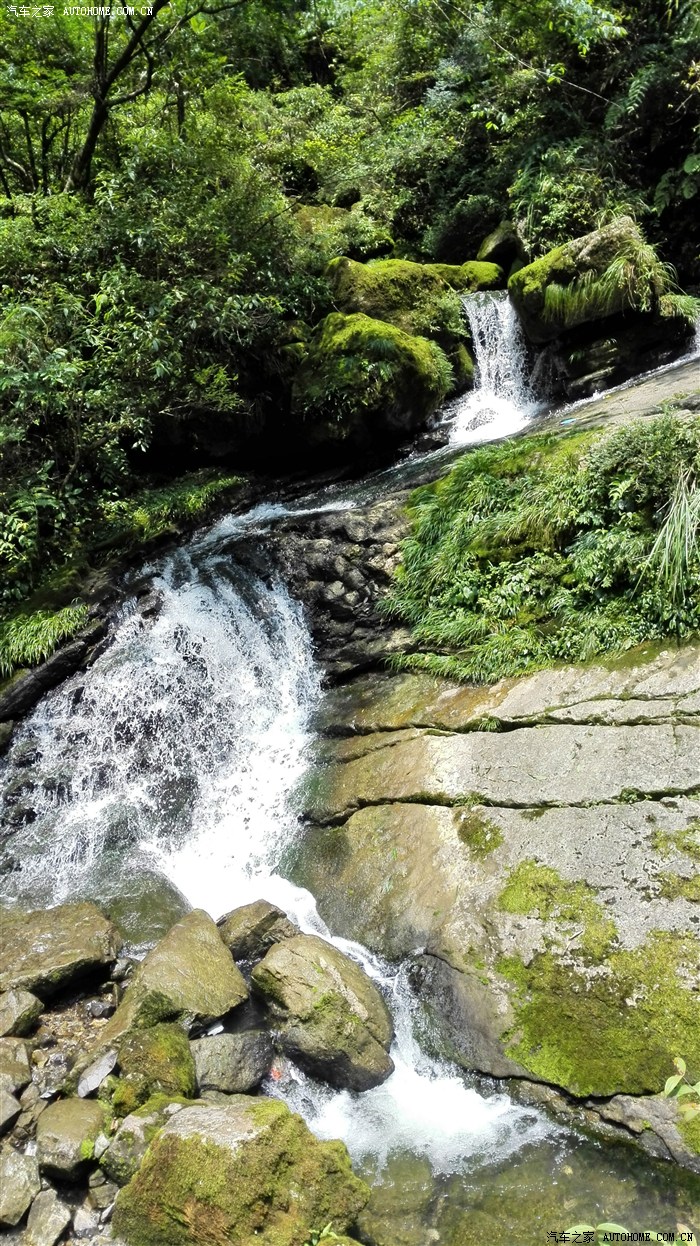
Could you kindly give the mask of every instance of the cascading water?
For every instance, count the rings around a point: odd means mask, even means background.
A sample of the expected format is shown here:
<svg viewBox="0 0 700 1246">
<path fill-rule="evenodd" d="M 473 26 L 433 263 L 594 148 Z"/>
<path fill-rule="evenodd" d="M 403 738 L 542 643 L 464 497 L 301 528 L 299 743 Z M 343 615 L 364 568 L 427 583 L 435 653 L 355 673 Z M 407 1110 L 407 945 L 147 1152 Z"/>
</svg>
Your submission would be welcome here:
<svg viewBox="0 0 700 1246">
<path fill-rule="evenodd" d="M 534 390 L 526 346 L 518 316 L 506 291 L 476 293 L 464 297 L 463 302 L 471 333 L 476 366 L 474 388 L 455 404 L 450 441 L 451 445 L 473 444 L 510 435 L 522 429 L 537 411 L 539 403 Z"/>
<path fill-rule="evenodd" d="M 25 774 L 36 818 L 13 836 L 13 851 L 21 855 L 21 869 L 2 880 L 5 898 L 43 905 L 85 895 L 105 900 L 140 871 L 152 898 L 168 888 L 215 916 L 261 896 L 282 905 L 303 930 L 331 938 L 310 894 L 284 880 L 275 867 L 297 831 L 293 794 L 305 769 L 308 717 L 321 688 L 302 614 L 281 583 L 245 569 L 223 548 L 242 530 L 249 539 L 268 507 L 246 518 L 219 526 L 204 540 L 174 554 L 150 572 L 163 604 L 150 627 L 134 608 L 126 613 L 111 647 L 88 672 L 77 675 L 45 700 L 20 732 L 6 769 L 12 772 L 18 754 L 31 759 Z M 343 1137 L 355 1158 L 373 1157 L 380 1166 L 393 1151 L 410 1148 L 427 1156 L 436 1171 L 450 1171 L 467 1157 L 504 1155 L 555 1131 L 537 1113 L 516 1106 L 504 1095 L 481 1096 L 451 1069 L 422 1055 L 413 1038 L 412 1014 L 416 1004 L 402 973 L 381 963 L 359 946 L 338 940 L 338 946 L 360 961 L 389 999 L 396 1019 L 395 1072 L 386 1085 L 364 1095 L 333 1092 L 285 1064 L 283 1078 L 269 1083 L 268 1092 L 284 1095 L 323 1137 Z"/>
</svg>

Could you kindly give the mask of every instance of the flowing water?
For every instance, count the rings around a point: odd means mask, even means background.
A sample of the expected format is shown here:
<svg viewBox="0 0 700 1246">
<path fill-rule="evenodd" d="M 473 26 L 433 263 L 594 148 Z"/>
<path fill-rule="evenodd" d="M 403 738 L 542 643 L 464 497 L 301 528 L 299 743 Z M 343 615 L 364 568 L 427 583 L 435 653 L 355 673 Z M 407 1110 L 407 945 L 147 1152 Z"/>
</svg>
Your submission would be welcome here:
<svg viewBox="0 0 700 1246">
<path fill-rule="evenodd" d="M 284 879 L 280 863 L 288 858 L 301 831 L 297 807 L 299 786 L 309 764 L 309 719 L 323 694 L 303 613 L 265 562 L 265 534 L 287 508 L 260 506 L 245 516 L 229 518 L 144 572 L 163 603 L 154 619 L 143 619 L 135 600 L 124 610 L 112 644 L 95 663 L 47 696 L 20 729 L 0 772 L 16 867 L 0 879 L 2 903 L 44 906 L 85 895 L 107 904 L 135 946 L 144 948 L 192 904 L 215 916 L 261 896 L 282 906 L 304 930 L 333 938 L 316 911 L 313 896 Z M 627 1218 L 632 1228 L 671 1228 L 688 1213 L 691 1196 L 680 1173 L 593 1143 L 421 1050 L 413 1033 L 419 1008 L 401 966 L 386 965 L 358 945 L 335 939 L 337 945 L 360 962 L 384 992 L 395 1017 L 394 1074 L 384 1085 L 363 1094 L 332 1091 L 283 1061 L 265 1091 L 284 1097 L 321 1137 L 342 1137 L 358 1166 L 377 1182 L 368 1227 L 378 1246 L 418 1246 L 437 1241 L 453 1246 L 489 1241 L 499 1246 L 530 1246 L 582 1219 Z M 471 400 L 471 419 L 484 417 L 471 438 L 504 434 L 515 409 L 524 423 L 532 406 L 524 363 L 506 301 L 493 297 L 469 303 L 481 384 Z M 344 489 L 328 502 L 310 498 L 294 504 L 294 511 L 352 506 L 364 492 Z M 256 548 L 255 571 L 239 552 Z"/>
</svg>

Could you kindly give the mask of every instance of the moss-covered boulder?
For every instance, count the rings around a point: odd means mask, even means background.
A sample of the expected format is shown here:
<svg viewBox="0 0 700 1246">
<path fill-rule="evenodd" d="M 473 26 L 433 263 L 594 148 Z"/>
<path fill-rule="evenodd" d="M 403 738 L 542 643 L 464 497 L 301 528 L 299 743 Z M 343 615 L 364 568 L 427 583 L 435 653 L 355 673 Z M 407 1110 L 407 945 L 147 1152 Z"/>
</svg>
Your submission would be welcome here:
<svg viewBox="0 0 700 1246">
<path fill-rule="evenodd" d="M 598 230 L 560 246 L 516 272 L 508 281 L 508 290 L 531 341 L 538 344 L 546 343 L 579 326 L 632 310 L 644 313 L 661 315 L 665 306 L 670 321 L 682 312 L 669 291 L 669 274 L 630 217 L 620 217 Z"/>
<path fill-rule="evenodd" d="M 388 1052 L 393 1036 L 391 1016 L 380 993 L 362 969 L 332 945 L 315 936 L 302 935 L 274 946 L 253 970 L 252 981 L 255 988 L 267 1001 L 284 1050 L 306 1070 L 338 1086 L 362 1091 L 383 1082 L 394 1069 Z"/>
<path fill-rule="evenodd" d="M 292 392 L 293 411 L 303 424 L 303 436 L 312 449 L 362 451 L 391 444 L 419 429 L 448 393 L 453 383 L 453 372 L 445 353 L 436 343 L 366 315 L 333 313 L 324 319 L 313 334 L 305 360 L 296 375 Z"/>
<path fill-rule="evenodd" d="M 119 1047 L 118 1064 L 122 1075 L 113 1096 L 113 1106 L 118 1115 L 126 1115 L 145 1102 L 157 1091 L 191 1098 L 195 1091 L 195 1065 L 186 1033 L 178 1023 L 161 1023 L 144 1030 L 137 1030 L 129 1034 Z"/>
<path fill-rule="evenodd" d="M 468 262 L 461 265 L 440 264 L 421 264 L 404 260 L 382 260 L 366 263 L 358 263 L 344 256 L 331 262 L 328 272 L 338 308 L 347 314 L 360 313 L 386 321 L 407 332 L 435 339 L 443 346 L 453 346 L 467 337 L 459 294 L 496 288 L 503 284 L 503 271 L 498 265 L 491 263 Z"/>
<path fill-rule="evenodd" d="M 477 261 L 490 263 L 498 265 L 508 273 L 516 263 L 522 266 L 526 257 L 522 241 L 514 225 L 511 221 L 504 220 L 483 239 L 477 254 Z"/>
<path fill-rule="evenodd" d="M 178 1112 L 160 1132 L 149 1149 L 138 1173 L 117 1196 L 114 1218 L 114 1234 L 131 1246 L 302 1246 L 313 1230 L 330 1222 L 338 1233 L 350 1230 L 369 1197 L 368 1187 L 353 1174 L 347 1153 L 341 1142 L 317 1142 L 302 1120 L 279 1101 L 235 1096 L 224 1106 L 194 1106 Z"/>
</svg>

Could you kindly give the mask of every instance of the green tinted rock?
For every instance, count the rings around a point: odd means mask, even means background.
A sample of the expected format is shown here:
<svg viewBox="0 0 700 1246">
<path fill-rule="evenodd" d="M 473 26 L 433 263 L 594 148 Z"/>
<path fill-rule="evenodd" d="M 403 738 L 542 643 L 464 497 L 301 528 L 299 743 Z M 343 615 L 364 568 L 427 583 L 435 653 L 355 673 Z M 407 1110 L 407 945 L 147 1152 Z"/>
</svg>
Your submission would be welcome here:
<svg viewBox="0 0 700 1246">
<path fill-rule="evenodd" d="M 81 1176 L 94 1158 L 95 1140 L 105 1127 L 105 1110 L 102 1104 L 94 1100 L 68 1098 L 51 1103 L 40 1116 L 37 1126 L 37 1154 L 40 1170 L 44 1173 L 65 1180 L 74 1180 Z"/>
<path fill-rule="evenodd" d="M 359 1090 L 367 1089 L 384 1081 L 394 1069 L 388 1052 L 393 1036 L 393 1026 L 389 1012 L 380 993 L 362 969 L 332 945 L 315 936 L 303 935 L 275 945 L 253 971 L 252 980 L 255 988 L 268 1001 L 283 1049 L 304 1068 L 336 1085 Z"/>
<path fill-rule="evenodd" d="M 273 944 L 286 938 L 293 937 L 299 933 L 298 928 L 287 917 L 283 911 L 267 901 L 261 899 L 233 910 L 218 921 L 217 925 L 223 940 L 236 961 L 260 959 Z"/>
<path fill-rule="evenodd" d="M 195 1088 L 195 1066 L 185 1030 L 176 1023 L 161 1023 L 144 1030 L 137 1030 L 128 1035 L 119 1047 L 118 1061 L 124 1085 L 118 1087 L 113 1098 L 114 1110 L 120 1115 L 123 1104 L 131 1108 L 135 1102 L 144 1103 L 157 1091 L 188 1097 L 193 1097 Z"/>
<path fill-rule="evenodd" d="M 201 910 L 194 910 L 181 919 L 146 957 L 134 974 L 123 1001 L 101 1033 L 100 1049 L 109 1046 L 130 1030 L 146 1028 L 161 1021 L 177 1019 L 187 1026 L 193 1022 L 207 1022 L 224 1015 L 248 998 L 248 989 L 212 919 Z"/>
<path fill-rule="evenodd" d="M 408 333 L 390 323 L 361 314 L 346 315 L 334 313 L 324 319 L 312 335 L 307 355 L 294 380 L 292 402 L 295 413 L 305 421 L 304 434 L 311 446 L 349 446 L 359 449 L 402 437 L 418 429 L 449 392 L 454 380 L 452 370 L 445 353 L 435 342 Z"/>
<path fill-rule="evenodd" d="M 121 1186 L 127 1184 L 138 1170 L 148 1147 L 165 1123 L 188 1103 L 182 1098 L 174 1099 L 166 1095 L 160 1094 L 154 1096 L 139 1109 L 125 1117 L 110 1144 L 100 1158 L 100 1166 L 110 1180 Z"/>
<path fill-rule="evenodd" d="M 15 989 L 4 993 L 0 997 L 0 1035 L 5 1036 L 23 1035 L 29 1032 L 44 1009 L 42 1002 L 35 996 L 26 990 Z"/>
<path fill-rule="evenodd" d="M 118 1194 L 114 1215 L 114 1233 L 129 1246 L 268 1246 L 301 1246 L 312 1230 L 331 1222 L 339 1233 L 351 1229 L 370 1192 L 352 1172 L 345 1147 L 339 1142 L 317 1142 L 302 1120 L 279 1101 L 235 1096 L 224 1106 L 194 1106 L 177 1113 L 154 1140 L 136 1177 Z"/>
<path fill-rule="evenodd" d="M 82 902 L 26 913 L 4 912 L 2 920 L 3 963 L 0 972 L 0 990 L 19 988 L 34 992 L 43 999 L 80 980 L 101 971 L 114 962 L 122 945 L 121 934 L 93 903 Z"/>
</svg>

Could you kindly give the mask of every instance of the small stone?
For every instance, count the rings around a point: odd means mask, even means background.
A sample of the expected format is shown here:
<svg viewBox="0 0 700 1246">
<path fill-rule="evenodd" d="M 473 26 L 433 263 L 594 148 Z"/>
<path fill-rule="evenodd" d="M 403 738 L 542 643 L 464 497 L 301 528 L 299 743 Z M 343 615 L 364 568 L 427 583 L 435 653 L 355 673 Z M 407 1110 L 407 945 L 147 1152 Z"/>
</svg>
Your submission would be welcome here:
<svg viewBox="0 0 700 1246">
<path fill-rule="evenodd" d="M 29 1215 L 26 1234 L 28 1246 L 54 1246 L 70 1223 L 71 1219 L 71 1211 L 58 1197 L 54 1190 L 48 1189 L 40 1192 L 34 1200 Z"/>
<path fill-rule="evenodd" d="M 70 1098 L 52 1103 L 40 1117 L 37 1128 L 37 1150 L 41 1173 L 67 1180 L 74 1180 L 81 1176 L 94 1157 L 95 1140 L 104 1129 L 104 1109 L 99 1102 L 75 1098 Z"/>
<path fill-rule="evenodd" d="M 4 1086 L 0 1085 L 0 1135 L 6 1132 L 17 1119 L 21 1111 L 21 1106 L 15 1097 Z"/>
<path fill-rule="evenodd" d="M 88 1002 L 85 1007 L 87 1015 L 91 1018 L 96 1019 L 106 1019 L 113 1015 L 116 1007 L 113 1001 L 95 999 Z"/>
<path fill-rule="evenodd" d="M 101 1213 L 112 1207 L 119 1189 L 119 1186 L 112 1182 L 107 1180 L 103 1173 L 99 1172 L 92 1175 L 101 1178 L 101 1184 L 94 1184 L 90 1182 L 88 1197 L 89 1203 L 94 1210 Z"/>
<path fill-rule="evenodd" d="M 31 1071 L 26 1044 L 19 1038 L 2 1038 L 0 1042 L 0 1084 L 6 1088 L 12 1095 L 22 1090 L 31 1080 Z"/>
<path fill-rule="evenodd" d="M 91 1207 L 89 1203 L 84 1203 L 74 1212 L 72 1229 L 73 1235 L 78 1238 L 92 1236 L 99 1226 L 99 1214 Z"/>
<path fill-rule="evenodd" d="M 257 1088 L 270 1069 L 273 1057 L 271 1038 L 263 1031 L 250 1030 L 235 1034 L 225 1033 L 196 1040 L 190 1043 L 195 1064 L 197 1085 L 200 1092 L 213 1090 L 228 1093 L 245 1093 Z"/>
<path fill-rule="evenodd" d="M 29 992 L 21 989 L 13 989 L 0 995 L 0 1036 L 21 1036 L 27 1034 L 33 1027 L 37 1019 L 44 1010 L 44 1006 L 38 998 Z"/>
<path fill-rule="evenodd" d="M 298 928 L 290 921 L 282 910 L 265 900 L 259 900 L 250 904 L 237 908 L 220 919 L 217 924 L 222 938 L 236 961 L 261 959 L 272 945 L 300 933 Z"/>
<path fill-rule="evenodd" d="M 84 1071 L 78 1082 L 77 1093 L 80 1098 L 85 1098 L 99 1088 L 104 1080 L 113 1070 L 117 1061 L 117 1054 L 115 1050 L 109 1049 Z"/>
<path fill-rule="evenodd" d="M 15 1227 L 23 1217 L 35 1197 L 39 1193 L 41 1186 L 36 1158 L 18 1151 L 7 1144 L 0 1151 L 0 1226 Z"/>
</svg>

